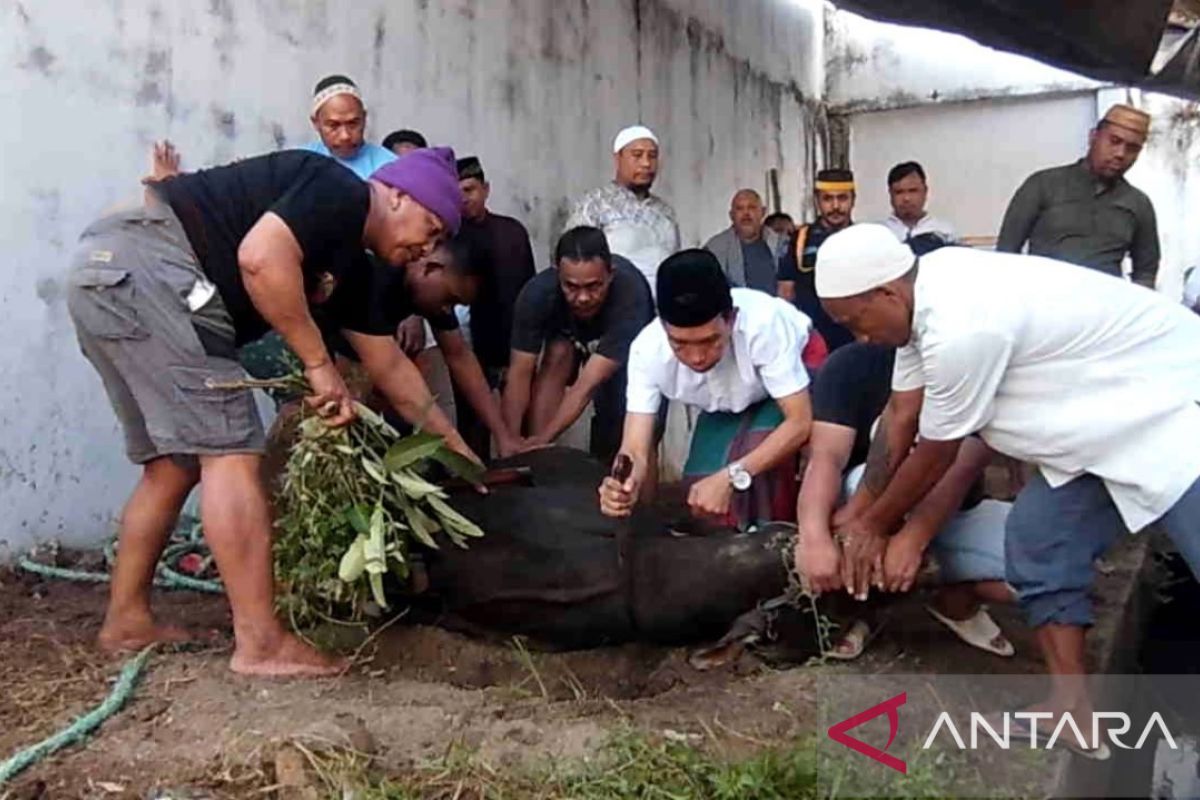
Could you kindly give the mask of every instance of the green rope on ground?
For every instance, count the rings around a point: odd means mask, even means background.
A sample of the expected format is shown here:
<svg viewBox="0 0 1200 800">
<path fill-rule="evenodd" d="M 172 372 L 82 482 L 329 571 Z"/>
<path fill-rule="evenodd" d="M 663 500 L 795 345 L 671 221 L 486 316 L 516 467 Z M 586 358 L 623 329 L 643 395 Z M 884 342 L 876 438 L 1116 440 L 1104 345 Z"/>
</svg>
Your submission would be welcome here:
<svg viewBox="0 0 1200 800">
<path fill-rule="evenodd" d="M 79 582 L 98 583 L 108 583 L 112 579 L 108 573 L 77 570 L 46 565 L 26 557 L 21 557 L 17 563 L 20 568 L 28 572 L 46 577 Z M 153 584 L 158 588 L 193 591 L 220 594 L 224 592 L 222 584 L 218 581 L 197 579 L 181 574 L 163 565 L 159 567 L 160 575 L 154 579 Z"/>
<path fill-rule="evenodd" d="M 154 647 L 151 645 L 142 650 L 125 664 L 112 690 L 101 704 L 76 720 L 71 725 L 39 743 L 17 753 L 0 764 L 0 787 L 23 770 L 63 748 L 81 741 L 108 719 L 118 712 L 128 700 L 145 665 Z"/>
<path fill-rule="evenodd" d="M 173 566 L 180 557 L 190 552 L 204 552 L 201 524 L 192 517 L 181 518 L 172 542 L 165 550 L 156 571 L 154 586 L 165 589 L 194 591 L 218 594 L 224 593 L 223 584 L 217 580 L 198 579 L 178 572 Z M 18 559 L 17 566 L 28 572 L 51 578 L 81 582 L 100 583 L 110 582 L 110 575 L 105 572 L 95 572 L 57 567 L 40 563 L 25 556 Z M 115 540 L 108 542 L 104 548 L 105 559 L 110 567 L 116 562 Z"/>
</svg>

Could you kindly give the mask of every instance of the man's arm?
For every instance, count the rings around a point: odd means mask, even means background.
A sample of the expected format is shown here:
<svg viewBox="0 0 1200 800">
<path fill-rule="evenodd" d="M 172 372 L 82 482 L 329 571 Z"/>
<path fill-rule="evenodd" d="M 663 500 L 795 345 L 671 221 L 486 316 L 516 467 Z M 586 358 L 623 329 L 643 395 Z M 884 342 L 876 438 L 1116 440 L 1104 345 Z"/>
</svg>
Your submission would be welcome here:
<svg viewBox="0 0 1200 800">
<path fill-rule="evenodd" d="M 925 544 L 933 540 L 951 518 L 960 510 L 967 495 L 991 460 L 992 452 L 978 437 L 968 437 L 962 444 L 952 464 L 943 477 L 916 507 L 908 517 L 901 532 L 910 529 L 914 533 L 918 533 Z"/>
<path fill-rule="evenodd" d="M 739 460 L 744 469 L 753 476 L 757 476 L 774 468 L 788 458 L 796 455 L 808 440 L 812 425 L 812 411 L 809 391 L 805 389 L 795 393 L 775 400 L 786 418 L 755 449 Z"/>
<path fill-rule="evenodd" d="M 785 415 L 784 421 L 772 431 L 760 445 L 737 461 L 753 478 L 768 471 L 790 457 L 794 458 L 807 441 L 812 423 L 811 403 L 808 391 L 804 389 L 776 400 Z M 693 484 L 688 495 L 688 505 L 694 515 L 723 515 L 728 512 L 734 491 L 727 470 L 723 469 Z"/>
<path fill-rule="evenodd" d="M 541 431 L 535 431 L 528 441 L 532 445 L 544 445 L 552 443 L 578 419 L 590 402 L 596 390 L 620 369 L 621 363 L 595 353 L 589 359 L 573 385 L 568 388 L 563 397 L 562 401 L 548 425 Z"/>
<path fill-rule="evenodd" d="M 995 249 L 1000 252 L 1019 253 L 1028 239 L 1041 209 L 1041 200 L 1040 183 L 1035 175 L 1029 177 L 1015 193 L 1005 213 L 998 237 Z"/>
<path fill-rule="evenodd" d="M 1133 240 L 1130 250 L 1132 265 L 1131 275 L 1133 282 L 1151 289 L 1155 288 L 1160 259 L 1160 245 L 1155 211 L 1151 203 L 1147 198 L 1144 210 L 1138 214 Z"/>
<path fill-rule="evenodd" d="M 899 466 L 908 455 L 916 439 L 923 396 L 923 389 L 907 391 L 893 391 L 881 416 L 878 428 L 871 440 L 862 480 L 850 500 L 836 515 L 835 526 L 844 524 L 865 511 L 885 490 Z"/>
<path fill-rule="evenodd" d="M 841 494 L 843 474 L 853 449 L 855 434 L 854 428 L 826 422 L 814 422 L 809 445 L 809 459 L 805 470 L 797 503 L 797 520 L 800 536 L 796 552 L 796 566 L 813 592 L 818 593 L 835 590 L 840 587 L 839 560 L 832 537 L 831 519 Z"/>
<path fill-rule="evenodd" d="M 506 457 L 520 451 L 520 440 L 505 422 L 499 403 L 492 392 L 476 356 L 468 346 L 459 329 L 435 331 L 435 337 L 446 361 L 453 381 L 479 417 L 496 438 L 500 457 Z"/>
<path fill-rule="evenodd" d="M 518 434 L 523 430 L 523 422 L 529 406 L 538 359 L 538 355 L 513 349 L 511 353 L 502 399 L 502 411 L 508 428 Z"/>
<path fill-rule="evenodd" d="M 633 468 L 630 476 L 623 484 L 611 477 L 606 477 L 599 488 L 601 512 L 607 516 L 616 517 L 628 517 L 637 503 L 641 487 L 646 483 L 654 440 L 656 414 L 630 413 L 626 414 L 621 446 L 619 452 L 632 458 Z"/>
<path fill-rule="evenodd" d="M 449 447 L 478 463 L 483 462 L 467 445 L 443 411 L 437 405 L 418 368 L 400 349 L 396 341 L 391 336 L 375 336 L 344 330 L 344 335 L 359 357 L 371 381 L 395 410 L 407 421 L 417 427 L 443 437 Z"/>
<path fill-rule="evenodd" d="M 278 215 L 268 211 L 251 229 L 239 245 L 238 261 L 243 283 L 252 303 L 267 323 L 280 334 L 302 363 L 313 394 L 308 403 L 319 409 L 331 425 L 346 424 L 354 418 L 353 400 L 325 345 L 321 334 L 309 311 L 302 270 L 303 254 L 299 243 L 289 227 Z M 336 403 L 337 410 L 331 413 L 324 411 L 329 403 Z"/>
<path fill-rule="evenodd" d="M 993 452 L 977 437 L 968 437 L 963 443 L 952 465 L 943 477 L 916 507 L 889 545 L 889 561 L 893 561 L 891 551 L 897 547 L 912 556 L 897 559 L 885 569 L 885 590 L 895 592 L 906 592 L 911 589 L 920 566 L 921 556 L 954 515 L 959 512 L 966 497 L 990 461 Z"/>
<path fill-rule="evenodd" d="M 299 243 L 285 222 L 273 212 L 267 212 L 250 230 L 239 246 L 238 260 L 243 282 L 252 302 L 265 321 L 281 335 L 306 368 L 331 361 L 319 330 L 310 313 L 305 292 L 302 268 L 303 254 Z"/>
</svg>

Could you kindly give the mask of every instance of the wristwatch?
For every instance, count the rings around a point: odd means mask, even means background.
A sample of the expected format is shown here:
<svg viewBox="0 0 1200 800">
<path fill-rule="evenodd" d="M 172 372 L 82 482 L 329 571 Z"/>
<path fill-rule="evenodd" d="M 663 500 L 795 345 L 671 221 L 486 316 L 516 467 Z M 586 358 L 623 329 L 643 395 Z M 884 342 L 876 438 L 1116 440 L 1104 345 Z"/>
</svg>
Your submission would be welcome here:
<svg viewBox="0 0 1200 800">
<path fill-rule="evenodd" d="M 745 491 L 749 489 L 752 483 L 752 475 L 744 468 L 740 462 L 735 462 L 727 467 L 730 484 L 737 491 Z"/>
</svg>

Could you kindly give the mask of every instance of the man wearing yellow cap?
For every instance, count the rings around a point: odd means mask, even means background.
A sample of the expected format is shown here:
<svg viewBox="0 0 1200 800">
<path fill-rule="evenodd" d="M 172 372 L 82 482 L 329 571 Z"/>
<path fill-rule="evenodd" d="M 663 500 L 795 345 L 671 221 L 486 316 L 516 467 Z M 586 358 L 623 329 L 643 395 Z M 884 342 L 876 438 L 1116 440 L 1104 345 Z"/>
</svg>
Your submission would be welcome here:
<svg viewBox="0 0 1200 800">
<path fill-rule="evenodd" d="M 1019 253 L 1028 241 L 1028 252 L 1084 266 L 1121 277 L 1123 260 L 1127 252 L 1132 261 L 1132 281 L 1153 289 L 1161 256 L 1154 208 L 1149 198 L 1123 178 L 1136 161 L 1147 139 L 1151 116 L 1130 106 L 1114 105 L 1089 135 L 1089 148 L 1085 157 L 1074 163 L 1033 173 L 1012 198 L 1004 218 L 996 247 L 998 251 Z"/>
<path fill-rule="evenodd" d="M 1093 562 L 1124 532 L 1136 532 L 1156 523 L 1166 532 L 1196 575 L 1200 573 L 1200 450 L 1189 444 L 1200 441 L 1200 363 L 1195 356 L 1200 319 L 1166 297 L 1106 276 L 1046 258 L 945 247 L 918 259 L 883 226 L 859 225 L 830 237 L 819 252 L 815 286 L 828 312 L 863 341 L 897 347 L 891 401 L 914 405 L 917 411 L 888 430 L 897 443 L 894 472 L 874 501 L 840 529 L 851 589 L 862 596 L 870 586 L 895 586 L 884 553 L 891 549 L 889 536 L 947 472 L 965 438 L 976 434 L 995 451 L 1039 467 L 1015 501 L 1006 521 L 1006 576 L 1041 644 L 1051 678 L 1051 697 L 1036 710 L 1051 713 L 1045 732 L 1067 711 L 1088 732 L 1092 710 L 1085 682 L 1085 632 L 1093 620 L 1089 591 L 1094 579 Z M 1086 753 L 1100 759 L 1107 749 L 1098 744 Z"/>
<path fill-rule="evenodd" d="M 800 226 L 780 263 L 778 278 L 778 295 L 791 302 L 813 321 L 814 327 L 830 352 L 852 341 L 853 337 L 848 330 L 831 319 L 821 306 L 815 290 L 813 276 L 819 248 L 829 236 L 853 224 L 852 216 L 856 198 L 854 175 L 849 169 L 826 169 L 817 173 L 814 189 L 814 198 L 819 217 L 814 223 Z"/>
</svg>

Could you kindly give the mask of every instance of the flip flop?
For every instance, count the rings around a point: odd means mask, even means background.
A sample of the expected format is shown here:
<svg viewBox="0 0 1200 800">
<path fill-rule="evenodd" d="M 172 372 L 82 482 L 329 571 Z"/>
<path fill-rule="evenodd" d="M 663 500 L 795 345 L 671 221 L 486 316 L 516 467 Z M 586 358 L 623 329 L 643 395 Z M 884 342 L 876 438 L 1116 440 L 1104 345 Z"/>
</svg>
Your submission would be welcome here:
<svg viewBox="0 0 1200 800">
<path fill-rule="evenodd" d="M 1108 761 L 1112 756 L 1111 749 L 1102 740 L 1096 748 L 1083 748 L 1071 729 L 1065 729 L 1055 742 L 1056 747 L 1059 743 L 1081 757 L 1095 761 Z M 1031 729 L 1029 720 L 1016 717 L 1010 714 L 1009 719 L 1010 742 L 1029 741 Z M 998 732 L 1003 729 L 1003 717 L 999 712 L 985 716 L 986 720 L 991 727 Z M 1053 726 L 1038 729 L 1041 736 L 1039 742 L 1045 742 L 1053 732 Z"/>
<path fill-rule="evenodd" d="M 879 630 L 879 625 L 873 631 L 868 623 L 862 620 L 855 620 L 830 651 L 824 654 L 827 658 L 843 661 L 851 661 L 859 658 Z M 846 641 L 852 642 L 855 646 L 851 652 L 839 652 L 838 648 Z"/>
<path fill-rule="evenodd" d="M 954 620 L 938 612 L 934 607 L 926 605 L 926 609 L 933 617 L 951 630 L 963 641 L 972 646 L 1001 657 L 1012 657 L 1015 653 L 1015 648 L 1004 636 L 1002 630 L 982 606 L 975 615 L 965 620 Z"/>
</svg>

